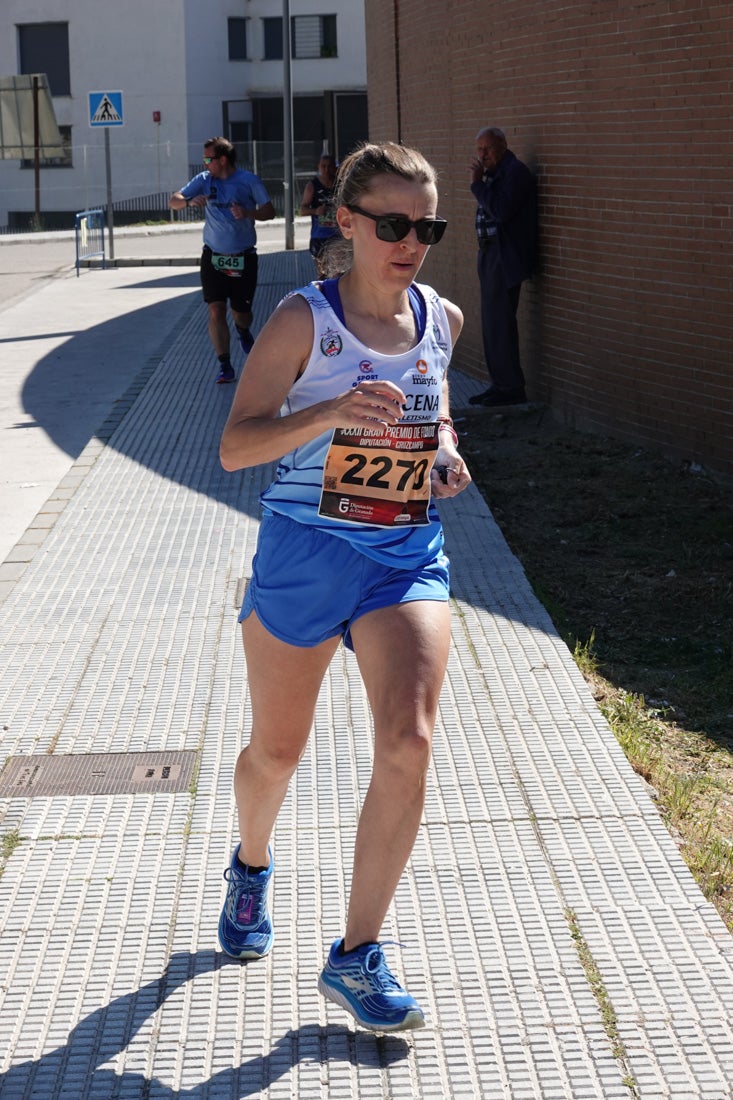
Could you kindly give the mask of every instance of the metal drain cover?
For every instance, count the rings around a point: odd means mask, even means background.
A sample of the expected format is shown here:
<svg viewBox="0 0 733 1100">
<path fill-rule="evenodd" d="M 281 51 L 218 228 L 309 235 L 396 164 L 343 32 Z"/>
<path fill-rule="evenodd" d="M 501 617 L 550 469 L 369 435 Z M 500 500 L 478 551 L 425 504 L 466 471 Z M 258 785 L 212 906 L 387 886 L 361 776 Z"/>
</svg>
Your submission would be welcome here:
<svg viewBox="0 0 733 1100">
<path fill-rule="evenodd" d="M 188 788 L 198 756 L 196 751 L 97 754 L 33 755 L 9 757 L 0 776 L 0 797 L 21 798 L 135 793 L 181 792 Z"/>
</svg>

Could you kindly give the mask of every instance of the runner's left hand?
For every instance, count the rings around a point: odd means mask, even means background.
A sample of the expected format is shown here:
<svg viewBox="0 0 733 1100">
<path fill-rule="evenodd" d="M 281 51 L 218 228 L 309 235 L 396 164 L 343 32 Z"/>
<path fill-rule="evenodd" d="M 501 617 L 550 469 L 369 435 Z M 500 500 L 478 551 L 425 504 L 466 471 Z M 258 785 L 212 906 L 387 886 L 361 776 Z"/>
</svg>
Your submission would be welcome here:
<svg viewBox="0 0 733 1100">
<path fill-rule="evenodd" d="M 431 473 L 431 493 L 434 498 L 445 498 L 454 496 L 466 489 L 471 482 L 471 476 L 465 463 L 456 450 L 441 446 Z"/>
</svg>

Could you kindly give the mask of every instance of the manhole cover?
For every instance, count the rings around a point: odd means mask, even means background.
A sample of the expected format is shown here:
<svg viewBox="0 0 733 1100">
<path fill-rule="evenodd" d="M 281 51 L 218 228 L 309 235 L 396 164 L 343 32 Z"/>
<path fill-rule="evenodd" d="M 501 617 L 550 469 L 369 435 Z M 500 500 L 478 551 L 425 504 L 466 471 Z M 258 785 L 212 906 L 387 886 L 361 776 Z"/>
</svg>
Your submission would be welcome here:
<svg viewBox="0 0 733 1100">
<path fill-rule="evenodd" d="M 0 776 L 0 797 L 42 797 L 134 793 L 180 792 L 188 788 L 198 755 L 195 751 L 96 754 L 32 755 L 9 757 Z"/>
</svg>

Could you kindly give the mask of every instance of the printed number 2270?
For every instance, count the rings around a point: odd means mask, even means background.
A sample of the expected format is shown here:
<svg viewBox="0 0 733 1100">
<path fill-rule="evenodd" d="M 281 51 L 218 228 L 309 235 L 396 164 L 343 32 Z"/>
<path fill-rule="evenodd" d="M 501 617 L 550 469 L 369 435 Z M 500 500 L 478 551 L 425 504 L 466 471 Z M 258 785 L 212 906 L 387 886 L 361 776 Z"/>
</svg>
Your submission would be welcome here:
<svg viewBox="0 0 733 1100">
<path fill-rule="evenodd" d="M 342 483 L 360 485 L 399 492 L 403 492 L 412 476 L 412 490 L 422 489 L 429 463 L 425 458 L 417 460 L 402 459 L 394 461 L 386 456 L 382 455 L 369 460 L 361 453 L 353 453 L 346 456 L 346 461 L 352 463 L 351 467 L 345 471 L 341 478 Z M 368 476 L 361 476 L 367 466 L 375 468 Z M 399 470 L 405 471 L 397 478 Z"/>
</svg>

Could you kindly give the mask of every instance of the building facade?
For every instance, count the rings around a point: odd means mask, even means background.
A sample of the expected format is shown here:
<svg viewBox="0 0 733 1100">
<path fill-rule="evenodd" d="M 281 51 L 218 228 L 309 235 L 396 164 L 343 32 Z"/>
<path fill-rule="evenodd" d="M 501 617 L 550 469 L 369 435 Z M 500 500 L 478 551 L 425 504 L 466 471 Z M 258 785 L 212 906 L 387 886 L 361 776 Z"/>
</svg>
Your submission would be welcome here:
<svg viewBox="0 0 733 1100">
<path fill-rule="evenodd" d="M 41 166 L 41 207 L 45 225 L 69 224 L 70 213 L 107 203 L 104 128 L 91 125 L 90 93 L 121 93 L 122 125 L 109 126 L 110 170 L 115 208 L 148 196 L 164 195 L 181 186 L 200 165 L 203 140 L 222 133 L 237 144 L 241 161 L 264 176 L 277 202 L 282 193 L 283 90 L 283 23 L 281 6 L 266 0 L 154 0 L 127 0 L 120 5 L 100 4 L 95 0 L 4 0 L 0 8 L 0 75 L 47 71 L 57 120 L 66 144 L 66 155 Z M 291 0 L 291 79 L 296 170 L 301 177 L 311 174 L 323 147 L 340 157 L 367 134 L 366 64 L 363 3 L 343 0 L 324 5 L 321 0 Z M 0 160 L 0 227 L 24 222 L 34 210 L 34 164 Z"/>
<path fill-rule="evenodd" d="M 478 129 L 489 124 L 504 127 L 511 148 L 537 172 L 540 196 L 541 264 L 537 278 L 524 285 L 520 310 L 523 358 L 530 396 L 547 402 L 564 422 L 658 448 L 731 475 L 733 471 L 733 207 L 731 203 L 733 88 L 730 79 L 733 8 L 728 4 L 701 5 L 695 0 L 584 0 L 568 5 L 539 0 L 510 4 L 495 0 L 370 0 L 366 10 L 370 132 L 373 138 L 397 138 L 420 147 L 440 170 L 441 212 L 450 222 L 445 239 L 429 256 L 424 275 L 463 307 L 467 320 L 455 360 L 478 378 L 483 376 L 473 224 L 475 204 L 470 193 L 468 167 Z"/>
</svg>

